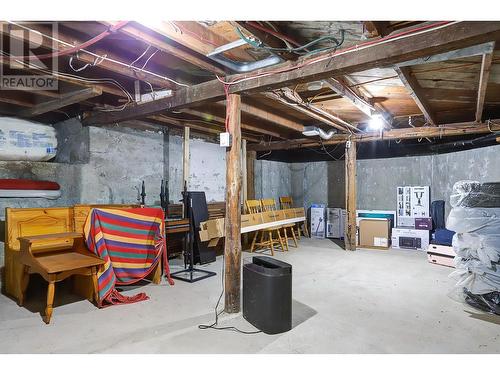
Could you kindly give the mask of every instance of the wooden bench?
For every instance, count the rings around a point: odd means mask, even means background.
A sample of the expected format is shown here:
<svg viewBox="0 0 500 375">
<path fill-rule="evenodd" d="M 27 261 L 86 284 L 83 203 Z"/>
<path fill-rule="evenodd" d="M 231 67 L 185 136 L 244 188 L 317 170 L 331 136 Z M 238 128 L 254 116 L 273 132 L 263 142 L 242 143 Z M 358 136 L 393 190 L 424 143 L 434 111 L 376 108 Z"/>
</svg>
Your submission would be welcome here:
<svg viewBox="0 0 500 375">
<path fill-rule="evenodd" d="M 45 311 L 44 322 L 48 324 L 52 316 L 54 295 L 55 291 L 55 283 L 63 280 L 73 275 L 79 275 L 91 277 L 93 286 L 93 299 L 97 303 L 98 295 L 98 282 L 97 277 L 98 267 L 106 263 L 86 249 L 83 237 L 81 233 L 71 232 L 62 233 L 43 235 L 19 237 L 20 245 L 20 260 L 24 267 L 23 270 L 20 294 L 18 300 L 19 305 L 22 306 L 24 302 L 25 294 L 29 281 L 29 274 L 34 273 L 40 274 L 48 283 L 47 302 Z"/>
</svg>

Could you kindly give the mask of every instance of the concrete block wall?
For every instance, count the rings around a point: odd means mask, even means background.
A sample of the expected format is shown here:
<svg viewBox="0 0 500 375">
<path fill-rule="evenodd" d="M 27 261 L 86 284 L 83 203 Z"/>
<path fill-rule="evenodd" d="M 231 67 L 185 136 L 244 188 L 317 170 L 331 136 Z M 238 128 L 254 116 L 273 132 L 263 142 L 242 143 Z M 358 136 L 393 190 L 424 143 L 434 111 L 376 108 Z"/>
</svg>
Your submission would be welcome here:
<svg viewBox="0 0 500 375">
<path fill-rule="evenodd" d="M 274 198 L 279 207 L 279 197 L 292 195 L 292 165 L 288 163 L 263 160 L 255 160 L 254 165 L 254 170 L 255 180 L 254 178 L 255 196 L 256 199 L 270 198 Z"/>
<path fill-rule="evenodd" d="M 181 200 L 183 140 L 179 133 L 170 135 L 168 129 L 161 127 L 152 127 L 137 129 L 133 126 L 83 127 L 78 119 L 70 119 L 54 125 L 58 133 L 58 153 L 54 161 L 48 162 L 22 162 L 0 161 L 0 178 L 20 178 L 56 181 L 61 185 L 62 196 L 54 200 L 39 198 L 28 199 L 20 198 L 0 198 L 0 267 L 3 266 L 4 227 L 3 222 L 6 207 L 47 207 L 68 206 L 80 203 L 117 204 L 125 204 L 138 203 L 141 184 L 145 180 L 147 205 L 159 205 L 160 183 L 162 179 L 169 179 L 170 200 L 176 202 Z M 225 199 L 225 149 L 214 143 L 193 136 L 190 141 L 190 189 L 206 191 L 208 201 L 220 201 Z"/>
<path fill-rule="evenodd" d="M 373 209 L 396 210 L 396 187 L 404 185 L 427 185 L 431 187 L 431 200 L 446 200 L 446 214 L 450 211 L 449 199 L 453 185 L 457 181 L 469 179 L 483 182 L 494 181 L 500 181 L 500 144 L 487 147 L 444 154 L 412 157 L 361 160 L 357 160 L 357 208 L 362 209 Z M 307 208 L 313 203 L 322 203 L 327 204 L 331 207 L 345 207 L 345 170 L 344 160 L 307 163 L 292 163 L 288 165 L 291 171 L 291 194 L 297 205 L 303 204 Z M 256 167 L 256 188 L 261 178 Z"/>
</svg>

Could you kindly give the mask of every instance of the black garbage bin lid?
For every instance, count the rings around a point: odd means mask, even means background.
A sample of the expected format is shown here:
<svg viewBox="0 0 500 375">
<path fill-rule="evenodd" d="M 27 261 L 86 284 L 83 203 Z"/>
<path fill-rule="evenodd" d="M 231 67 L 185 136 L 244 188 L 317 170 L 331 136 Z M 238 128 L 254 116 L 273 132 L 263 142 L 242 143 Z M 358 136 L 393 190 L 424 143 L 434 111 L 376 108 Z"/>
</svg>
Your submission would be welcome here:
<svg viewBox="0 0 500 375">
<path fill-rule="evenodd" d="M 254 256 L 251 263 L 245 264 L 244 267 L 252 270 L 253 271 L 257 272 L 271 276 L 280 276 L 292 273 L 292 265 L 282 261 L 266 256 Z"/>
</svg>

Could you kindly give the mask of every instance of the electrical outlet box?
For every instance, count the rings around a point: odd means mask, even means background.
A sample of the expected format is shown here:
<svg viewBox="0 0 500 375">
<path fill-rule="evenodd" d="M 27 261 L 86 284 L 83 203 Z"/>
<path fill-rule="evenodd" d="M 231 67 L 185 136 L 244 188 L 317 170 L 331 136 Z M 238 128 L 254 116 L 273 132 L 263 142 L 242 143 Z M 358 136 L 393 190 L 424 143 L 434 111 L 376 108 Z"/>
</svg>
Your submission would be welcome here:
<svg viewBox="0 0 500 375">
<path fill-rule="evenodd" d="M 232 139 L 231 134 L 228 132 L 223 132 L 225 133 L 220 133 L 219 137 L 220 139 L 220 147 L 231 147 Z"/>
</svg>

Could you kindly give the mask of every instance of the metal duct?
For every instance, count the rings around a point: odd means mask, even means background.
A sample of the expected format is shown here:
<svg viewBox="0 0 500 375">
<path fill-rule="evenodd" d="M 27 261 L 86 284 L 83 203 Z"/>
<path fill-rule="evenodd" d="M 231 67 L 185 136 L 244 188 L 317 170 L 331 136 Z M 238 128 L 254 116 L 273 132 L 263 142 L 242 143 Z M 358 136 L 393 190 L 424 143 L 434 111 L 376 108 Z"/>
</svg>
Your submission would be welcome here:
<svg viewBox="0 0 500 375">
<path fill-rule="evenodd" d="M 230 50 L 241 46 L 248 43 L 242 39 L 237 40 L 222 46 L 216 48 L 205 56 L 232 70 L 239 73 L 244 73 L 277 64 L 283 61 L 280 57 L 274 54 L 268 57 L 258 61 L 242 62 L 232 60 L 224 56 L 223 53 Z"/>
<path fill-rule="evenodd" d="M 306 136 L 319 136 L 323 139 L 325 140 L 329 140 L 333 135 L 337 133 L 337 131 L 335 130 L 330 130 L 327 132 L 320 128 L 311 126 L 306 126 L 303 131 L 302 134 Z"/>
</svg>

